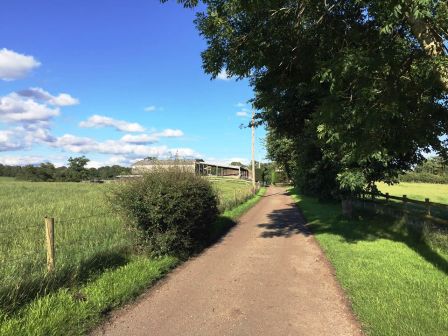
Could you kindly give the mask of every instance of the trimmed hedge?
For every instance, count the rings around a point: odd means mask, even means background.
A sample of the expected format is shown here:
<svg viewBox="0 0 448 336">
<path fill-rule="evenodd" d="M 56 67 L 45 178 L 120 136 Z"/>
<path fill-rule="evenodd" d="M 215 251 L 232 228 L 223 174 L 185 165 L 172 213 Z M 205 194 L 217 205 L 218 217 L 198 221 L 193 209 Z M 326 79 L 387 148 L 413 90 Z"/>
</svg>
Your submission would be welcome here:
<svg viewBox="0 0 448 336">
<path fill-rule="evenodd" d="M 185 257 L 203 248 L 208 243 L 212 223 L 216 220 L 218 213 L 218 197 L 209 181 L 177 166 L 169 168 L 157 167 L 140 178 L 121 183 L 111 189 L 110 196 L 111 203 L 125 219 L 126 225 L 130 228 L 137 231 L 139 238 L 139 245 L 149 249 L 152 255 L 160 256 L 168 254 Z"/>
</svg>

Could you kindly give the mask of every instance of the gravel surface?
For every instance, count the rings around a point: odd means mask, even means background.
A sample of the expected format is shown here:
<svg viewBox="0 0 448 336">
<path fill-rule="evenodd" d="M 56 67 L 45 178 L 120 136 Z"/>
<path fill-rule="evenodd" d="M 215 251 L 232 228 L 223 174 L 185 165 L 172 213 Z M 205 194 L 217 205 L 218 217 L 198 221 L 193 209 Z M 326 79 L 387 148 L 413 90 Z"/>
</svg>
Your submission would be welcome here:
<svg viewBox="0 0 448 336">
<path fill-rule="evenodd" d="M 343 292 L 335 280 L 334 272 L 314 238 L 306 229 L 303 218 L 284 188 L 270 187 L 261 201 L 244 215 L 234 229 L 219 242 L 197 257 L 185 263 L 170 274 L 167 278 L 141 297 L 133 304 L 115 312 L 107 322 L 94 331 L 93 335 L 252 335 L 300 335 L 309 336 L 338 335 L 362 335 L 359 324 L 353 316 Z"/>
</svg>

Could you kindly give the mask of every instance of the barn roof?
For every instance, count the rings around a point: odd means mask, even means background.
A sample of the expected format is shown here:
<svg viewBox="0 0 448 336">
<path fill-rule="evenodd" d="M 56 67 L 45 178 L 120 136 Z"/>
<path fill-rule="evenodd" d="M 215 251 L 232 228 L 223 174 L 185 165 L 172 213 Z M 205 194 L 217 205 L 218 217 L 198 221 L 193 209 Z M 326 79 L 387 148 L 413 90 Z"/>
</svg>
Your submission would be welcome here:
<svg viewBox="0 0 448 336">
<path fill-rule="evenodd" d="M 192 159 L 184 160 L 179 159 L 177 160 L 173 159 L 161 160 L 154 159 L 152 160 L 144 159 L 134 163 L 133 166 L 155 165 L 192 165 L 197 161 Z"/>
<path fill-rule="evenodd" d="M 197 160 L 191 159 L 177 159 L 179 160 L 171 159 L 162 160 L 152 159 L 146 159 L 135 162 L 133 165 L 134 166 L 160 165 L 193 165 L 197 163 L 207 166 L 217 166 L 221 168 L 233 169 L 237 170 L 240 169 L 244 170 L 248 170 L 248 168 L 241 166 L 225 165 L 213 163 L 205 162 Z"/>
</svg>

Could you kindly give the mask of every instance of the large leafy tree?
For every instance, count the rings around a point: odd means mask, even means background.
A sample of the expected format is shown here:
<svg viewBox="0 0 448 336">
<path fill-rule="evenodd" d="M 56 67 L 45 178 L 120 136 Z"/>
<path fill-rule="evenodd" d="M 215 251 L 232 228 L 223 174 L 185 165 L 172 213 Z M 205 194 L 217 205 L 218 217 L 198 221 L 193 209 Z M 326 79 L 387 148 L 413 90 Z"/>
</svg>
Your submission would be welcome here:
<svg viewBox="0 0 448 336">
<path fill-rule="evenodd" d="M 224 68 L 229 76 L 248 77 L 255 91 L 254 106 L 261 111 L 256 115 L 258 122 L 265 123 L 280 136 L 293 140 L 299 149 L 302 138 L 306 144 L 297 153 L 305 153 L 312 148 L 315 155 L 297 155 L 298 167 L 325 167 L 325 163 L 338 163 L 331 169 L 340 189 L 353 190 L 371 184 L 376 180 L 391 181 L 400 172 L 423 160 L 423 152 L 433 150 L 446 157 L 448 144 L 442 140 L 448 129 L 448 63 L 446 43 L 448 36 L 448 6 L 446 1 L 428 0 L 307 0 L 299 1 L 263 0 L 204 0 L 205 10 L 197 15 L 196 24 L 208 47 L 202 54 L 204 70 L 215 78 Z M 198 1 L 178 0 L 186 7 L 196 6 Z"/>
</svg>

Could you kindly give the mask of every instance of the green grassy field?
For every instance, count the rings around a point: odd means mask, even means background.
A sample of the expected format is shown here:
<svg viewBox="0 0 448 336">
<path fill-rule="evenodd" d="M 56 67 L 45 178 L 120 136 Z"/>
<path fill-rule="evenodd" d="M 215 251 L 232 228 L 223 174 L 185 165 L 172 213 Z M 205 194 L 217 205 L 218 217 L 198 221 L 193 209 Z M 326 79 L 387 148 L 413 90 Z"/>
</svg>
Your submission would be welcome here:
<svg viewBox="0 0 448 336">
<path fill-rule="evenodd" d="M 384 183 L 378 183 L 377 185 L 379 189 L 382 193 L 389 193 L 390 195 L 402 197 L 403 195 L 407 195 L 408 198 L 423 201 L 427 198 L 432 202 L 448 204 L 448 184 L 439 184 L 419 183 L 415 183 L 401 182 L 401 183 L 390 186 Z"/>
<path fill-rule="evenodd" d="M 319 243 L 336 270 L 336 276 L 350 298 L 354 311 L 362 323 L 367 334 L 377 336 L 389 336 L 446 335 L 448 328 L 448 252 L 433 249 L 407 230 L 399 221 L 393 222 L 389 217 L 361 215 L 353 221 L 341 217 L 340 203 L 321 203 L 312 198 L 296 195 L 295 197 Z"/>
<path fill-rule="evenodd" d="M 12 311 L 39 295 L 51 292 L 61 287 L 71 287 L 76 286 L 99 274 L 105 269 L 119 267 L 128 263 L 132 255 L 133 235 L 124 229 L 119 217 L 110 210 L 105 197 L 108 185 L 104 184 L 58 183 L 41 183 L 21 182 L 3 177 L 0 181 L 0 274 L 0 310 Z M 250 183 L 228 180 L 212 181 L 216 187 L 220 196 L 223 210 L 247 199 Z M 46 259 L 44 221 L 44 216 L 55 217 L 56 271 L 49 276 L 46 271 Z"/>
</svg>

